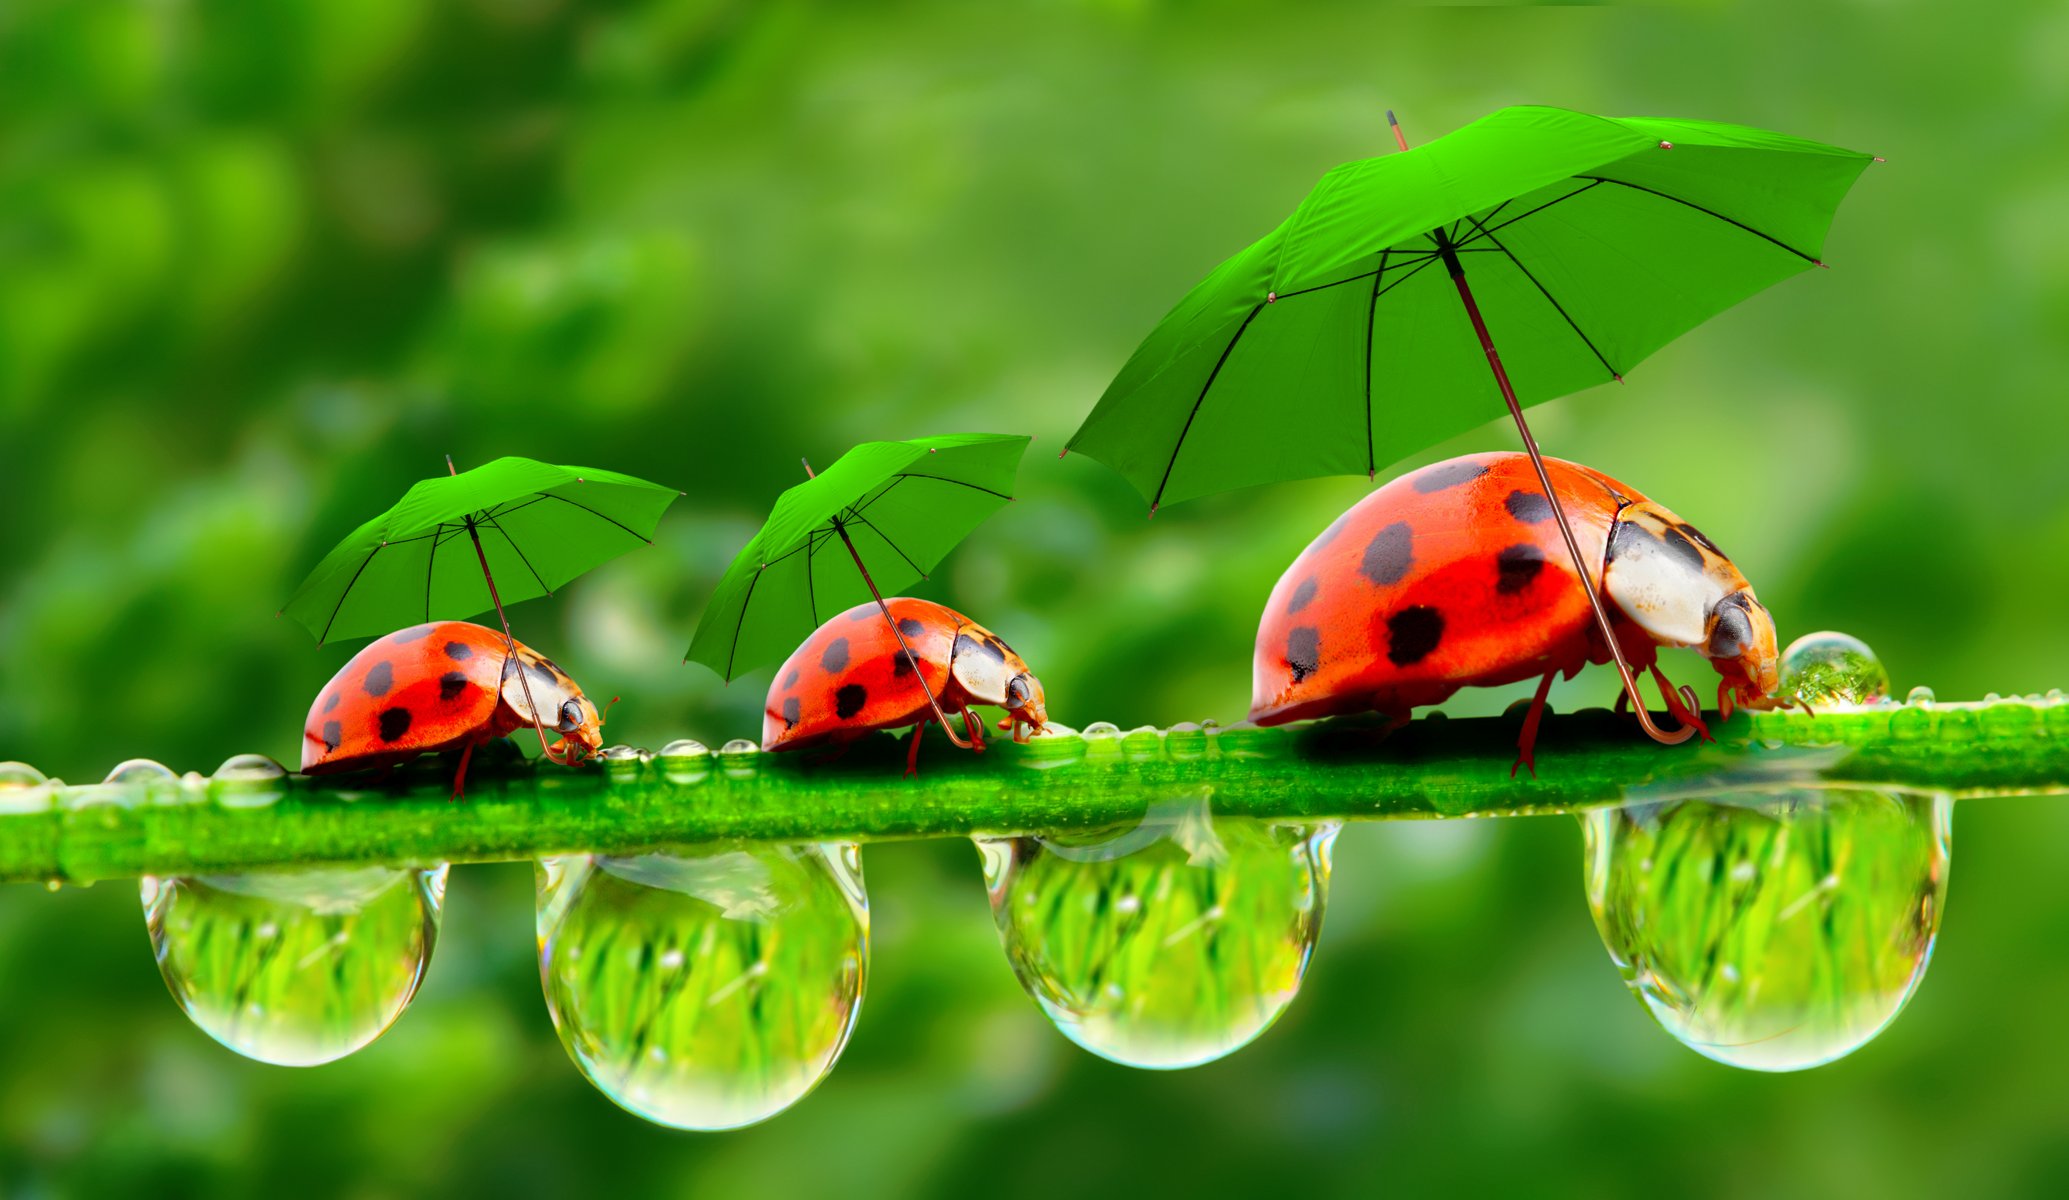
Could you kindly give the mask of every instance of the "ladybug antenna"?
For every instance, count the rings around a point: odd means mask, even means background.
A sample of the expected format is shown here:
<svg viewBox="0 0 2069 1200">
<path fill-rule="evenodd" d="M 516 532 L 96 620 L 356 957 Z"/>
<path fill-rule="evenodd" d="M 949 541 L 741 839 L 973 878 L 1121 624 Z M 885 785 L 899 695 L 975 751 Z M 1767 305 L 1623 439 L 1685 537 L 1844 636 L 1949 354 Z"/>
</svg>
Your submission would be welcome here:
<svg viewBox="0 0 2069 1200">
<path fill-rule="evenodd" d="M 599 725 L 604 724 L 612 708 L 619 702 L 622 697 L 614 696 L 599 715 Z"/>
</svg>

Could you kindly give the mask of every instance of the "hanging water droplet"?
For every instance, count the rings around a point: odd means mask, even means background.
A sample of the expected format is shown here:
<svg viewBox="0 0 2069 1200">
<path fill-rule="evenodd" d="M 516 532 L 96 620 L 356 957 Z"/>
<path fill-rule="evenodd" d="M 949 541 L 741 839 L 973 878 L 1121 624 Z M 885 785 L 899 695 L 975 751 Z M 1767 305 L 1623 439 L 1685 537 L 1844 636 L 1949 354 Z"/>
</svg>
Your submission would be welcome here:
<svg viewBox="0 0 2069 1200">
<path fill-rule="evenodd" d="M 583 1074 L 610 1099 L 647 1120 L 684 1129 L 727 1130 L 765 1120 L 802 1099 L 831 1069 L 851 1030 L 861 1002 L 868 959 L 869 915 L 856 846 L 754 844 L 624 858 L 576 855 L 541 861 L 538 879 L 538 936 L 546 1000 L 564 1044 Z"/>
<path fill-rule="evenodd" d="M 1819 709 L 1880 704 L 1888 698 L 1890 684 L 1887 671 L 1866 644 L 1845 633 L 1826 631 L 1803 635 L 1790 644 L 1780 657 L 1780 695 L 1798 698 Z"/>
<path fill-rule="evenodd" d="M 1760 1071 L 1796 1071 L 1836 1060 L 1868 1042 L 1891 1022 L 1922 980 L 1941 917 L 1949 859 L 1950 799 L 1940 796 L 1858 790 L 1797 790 L 1672 801 L 1585 812 L 1587 890 L 1599 932 L 1628 985 L 1663 1027 L 1690 1048 L 1721 1063 Z"/>
<path fill-rule="evenodd" d="M 395 1021 L 414 995 L 430 957 L 440 925 L 447 870 L 443 864 L 431 869 L 374 867 L 313 869 L 240 875 L 142 879 L 141 894 L 149 933 L 162 975 L 178 1004 L 203 1031 L 240 1055 L 280 1066 L 311 1066 L 339 1059 L 371 1043 Z"/>
<path fill-rule="evenodd" d="M 1239 818 L 1213 818 L 1204 797 L 1156 806 L 1138 827 L 1098 834 L 978 840 L 992 907 L 1009 962 L 1024 987 L 1064 1035 L 1089 1051 L 1124 1065 L 1165 1070 L 1199 1065 L 1230 1054 L 1263 1033 L 1295 997 L 1319 932 L 1337 824 L 1301 827 Z"/>
</svg>

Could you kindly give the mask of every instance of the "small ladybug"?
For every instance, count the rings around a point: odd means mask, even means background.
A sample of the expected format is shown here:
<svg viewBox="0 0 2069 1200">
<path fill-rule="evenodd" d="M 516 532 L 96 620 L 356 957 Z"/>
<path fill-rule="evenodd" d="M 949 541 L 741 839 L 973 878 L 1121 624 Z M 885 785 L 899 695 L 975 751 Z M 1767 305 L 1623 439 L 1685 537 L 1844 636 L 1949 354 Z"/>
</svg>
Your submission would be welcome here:
<svg viewBox="0 0 2069 1200">
<path fill-rule="evenodd" d="M 1042 729 L 1046 721 L 1044 689 L 1023 660 L 996 635 L 950 608 L 922 599 L 891 598 L 881 610 L 874 601 L 859 605 L 826 621 L 783 663 L 766 698 L 763 748 L 770 750 L 797 750 L 828 743 L 845 743 L 875 730 L 914 728 L 906 774 L 915 774 L 920 740 L 935 711 L 913 670 L 916 662 L 943 713 L 960 713 L 974 750 L 983 750 L 982 723 L 969 714 L 970 704 L 998 705 L 1009 712 L 999 729 L 1012 728 L 1016 742 Z M 910 649 L 910 658 L 900 649 L 899 634 Z"/>
<path fill-rule="evenodd" d="M 1552 679 L 1610 658 L 1531 460 L 1519 452 L 1458 457 L 1397 478 L 1368 495 L 1322 532 L 1281 577 L 1266 606 L 1255 647 L 1252 719 L 1262 725 L 1373 709 L 1404 722 L 1412 708 L 1438 704 L 1464 686 L 1498 686 L 1534 677 L 1540 681 L 1519 741 L 1518 767 L 1532 767 L 1536 730 Z M 1590 468 L 1550 458 L 1544 462 L 1585 560 L 1601 564 L 1586 581 L 1606 600 L 1619 643 L 1634 670 L 1650 669 L 1677 720 L 1709 733 L 1655 664 L 1658 646 L 1696 646 L 1720 672 L 1719 712 L 1779 706 L 1774 622 L 1738 569 L 1697 529 L 1634 489 Z"/>
<path fill-rule="evenodd" d="M 459 799 L 473 747 L 534 724 L 517 664 L 527 673 L 531 698 L 549 718 L 544 724 L 564 735 L 546 753 L 555 762 L 574 766 L 600 749 L 602 717 L 578 687 L 555 663 L 519 642 L 513 662 L 503 633 L 466 622 L 433 622 L 390 633 L 359 651 L 318 694 L 305 724 L 302 769 L 305 774 L 337 773 L 393 765 L 427 752 L 463 750 L 452 794 Z"/>
</svg>

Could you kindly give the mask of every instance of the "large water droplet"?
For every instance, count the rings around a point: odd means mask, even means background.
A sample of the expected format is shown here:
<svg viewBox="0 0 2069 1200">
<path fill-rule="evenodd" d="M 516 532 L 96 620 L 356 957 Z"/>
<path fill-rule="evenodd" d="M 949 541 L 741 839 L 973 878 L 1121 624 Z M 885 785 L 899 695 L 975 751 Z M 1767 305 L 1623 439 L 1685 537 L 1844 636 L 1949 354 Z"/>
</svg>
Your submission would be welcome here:
<svg viewBox="0 0 2069 1200">
<path fill-rule="evenodd" d="M 1208 1063 L 1243 1047 L 1270 1026 L 1296 995 L 1321 926 L 1336 825 L 1302 826 L 1211 816 L 1204 798 L 1157 806 L 1138 827 L 1098 834 L 991 839 L 978 841 L 1002 945 L 1021 984 L 1062 1032 L 1086 1050 L 1125 1065 L 1168 1070 Z"/>
<path fill-rule="evenodd" d="M 868 959 L 869 913 L 855 846 L 754 844 L 621 858 L 577 854 L 541 862 L 538 879 L 538 932 L 545 997 L 562 1040 L 578 1067 L 607 1097 L 647 1120 L 684 1129 L 726 1130 L 762 1121 L 799 1101 L 829 1072 L 849 1035 L 861 1003 Z"/>
<path fill-rule="evenodd" d="M 1598 930 L 1628 985 L 1667 1031 L 1700 1054 L 1730 1065 L 1762 1071 L 1798 1070 L 1831 1062 L 1865 1044 L 1892 1021 L 1923 978 L 1941 917 L 1949 859 L 1950 800 L 1945 797 L 1860 790 L 1801 790 L 1683 800 L 1585 812 L 1587 890 Z"/>
<path fill-rule="evenodd" d="M 1814 708 L 1827 708 L 1881 704 L 1889 697 L 1890 685 L 1887 671 L 1867 644 L 1845 633 L 1826 631 L 1799 636 L 1780 656 L 1780 695 L 1804 700 Z"/>
<path fill-rule="evenodd" d="M 440 924 L 447 869 L 444 864 L 432 869 L 366 867 L 142 880 L 142 901 L 155 955 L 170 992 L 196 1025 L 225 1046 L 255 1060 L 286 1066 L 309 1066 L 336 1060 L 368 1045 L 392 1024 L 412 999 L 428 963 Z"/>
</svg>

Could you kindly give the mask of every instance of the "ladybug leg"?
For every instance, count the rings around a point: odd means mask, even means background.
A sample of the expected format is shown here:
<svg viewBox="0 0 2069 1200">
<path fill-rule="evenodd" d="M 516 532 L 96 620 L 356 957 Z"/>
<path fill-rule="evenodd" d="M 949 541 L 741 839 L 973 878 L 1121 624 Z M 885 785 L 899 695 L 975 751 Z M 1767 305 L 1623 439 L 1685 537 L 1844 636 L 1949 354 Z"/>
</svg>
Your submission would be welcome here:
<svg viewBox="0 0 2069 1200">
<path fill-rule="evenodd" d="M 905 776 L 910 777 L 917 775 L 917 761 L 922 738 L 928 725 L 928 721 L 923 721 L 915 725 L 909 748 L 907 765 Z"/>
<path fill-rule="evenodd" d="M 463 799 L 464 793 L 464 779 L 476 744 L 470 741 L 463 749 L 462 755 L 456 772 L 451 800 L 457 802 Z"/>
<path fill-rule="evenodd" d="M 1720 680 L 1718 692 L 1718 708 L 1721 721 L 1729 721 L 1735 710 L 1732 688 L 1729 680 Z"/>
<path fill-rule="evenodd" d="M 1524 720 L 1518 743 L 1518 756 L 1511 768 L 1511 777 L 1515 778 L 1518 768 L 1529 768 L 1534 779 L 1538 776 L 1534 764 L 1534 744 L 1545 707 L 1549 689 L 1557 673 L 1551 671 L 1542 677 Z"/>
<path fill-rule="evenodd" d="M 1651 674 L 1661 689 L 1668 712 L 1683 725 L 1695 728 L 1702 739 L 1708 741 L 1715 741 L 1699 713 L 1694 710 L 1692 690 L 1685 696 L 1674 687 L 1655 662 L 1649 669 Z"/>
<path fill-rule="evenodd" d="M 974 717 L 966 706 L 959 710 L 964 724 L 966 737 L 971 741 L 973 750 L 980 753 L 984 751 L 986 747 L 983 731 L 985 723 L 979 718 Z"/>
</svg>

